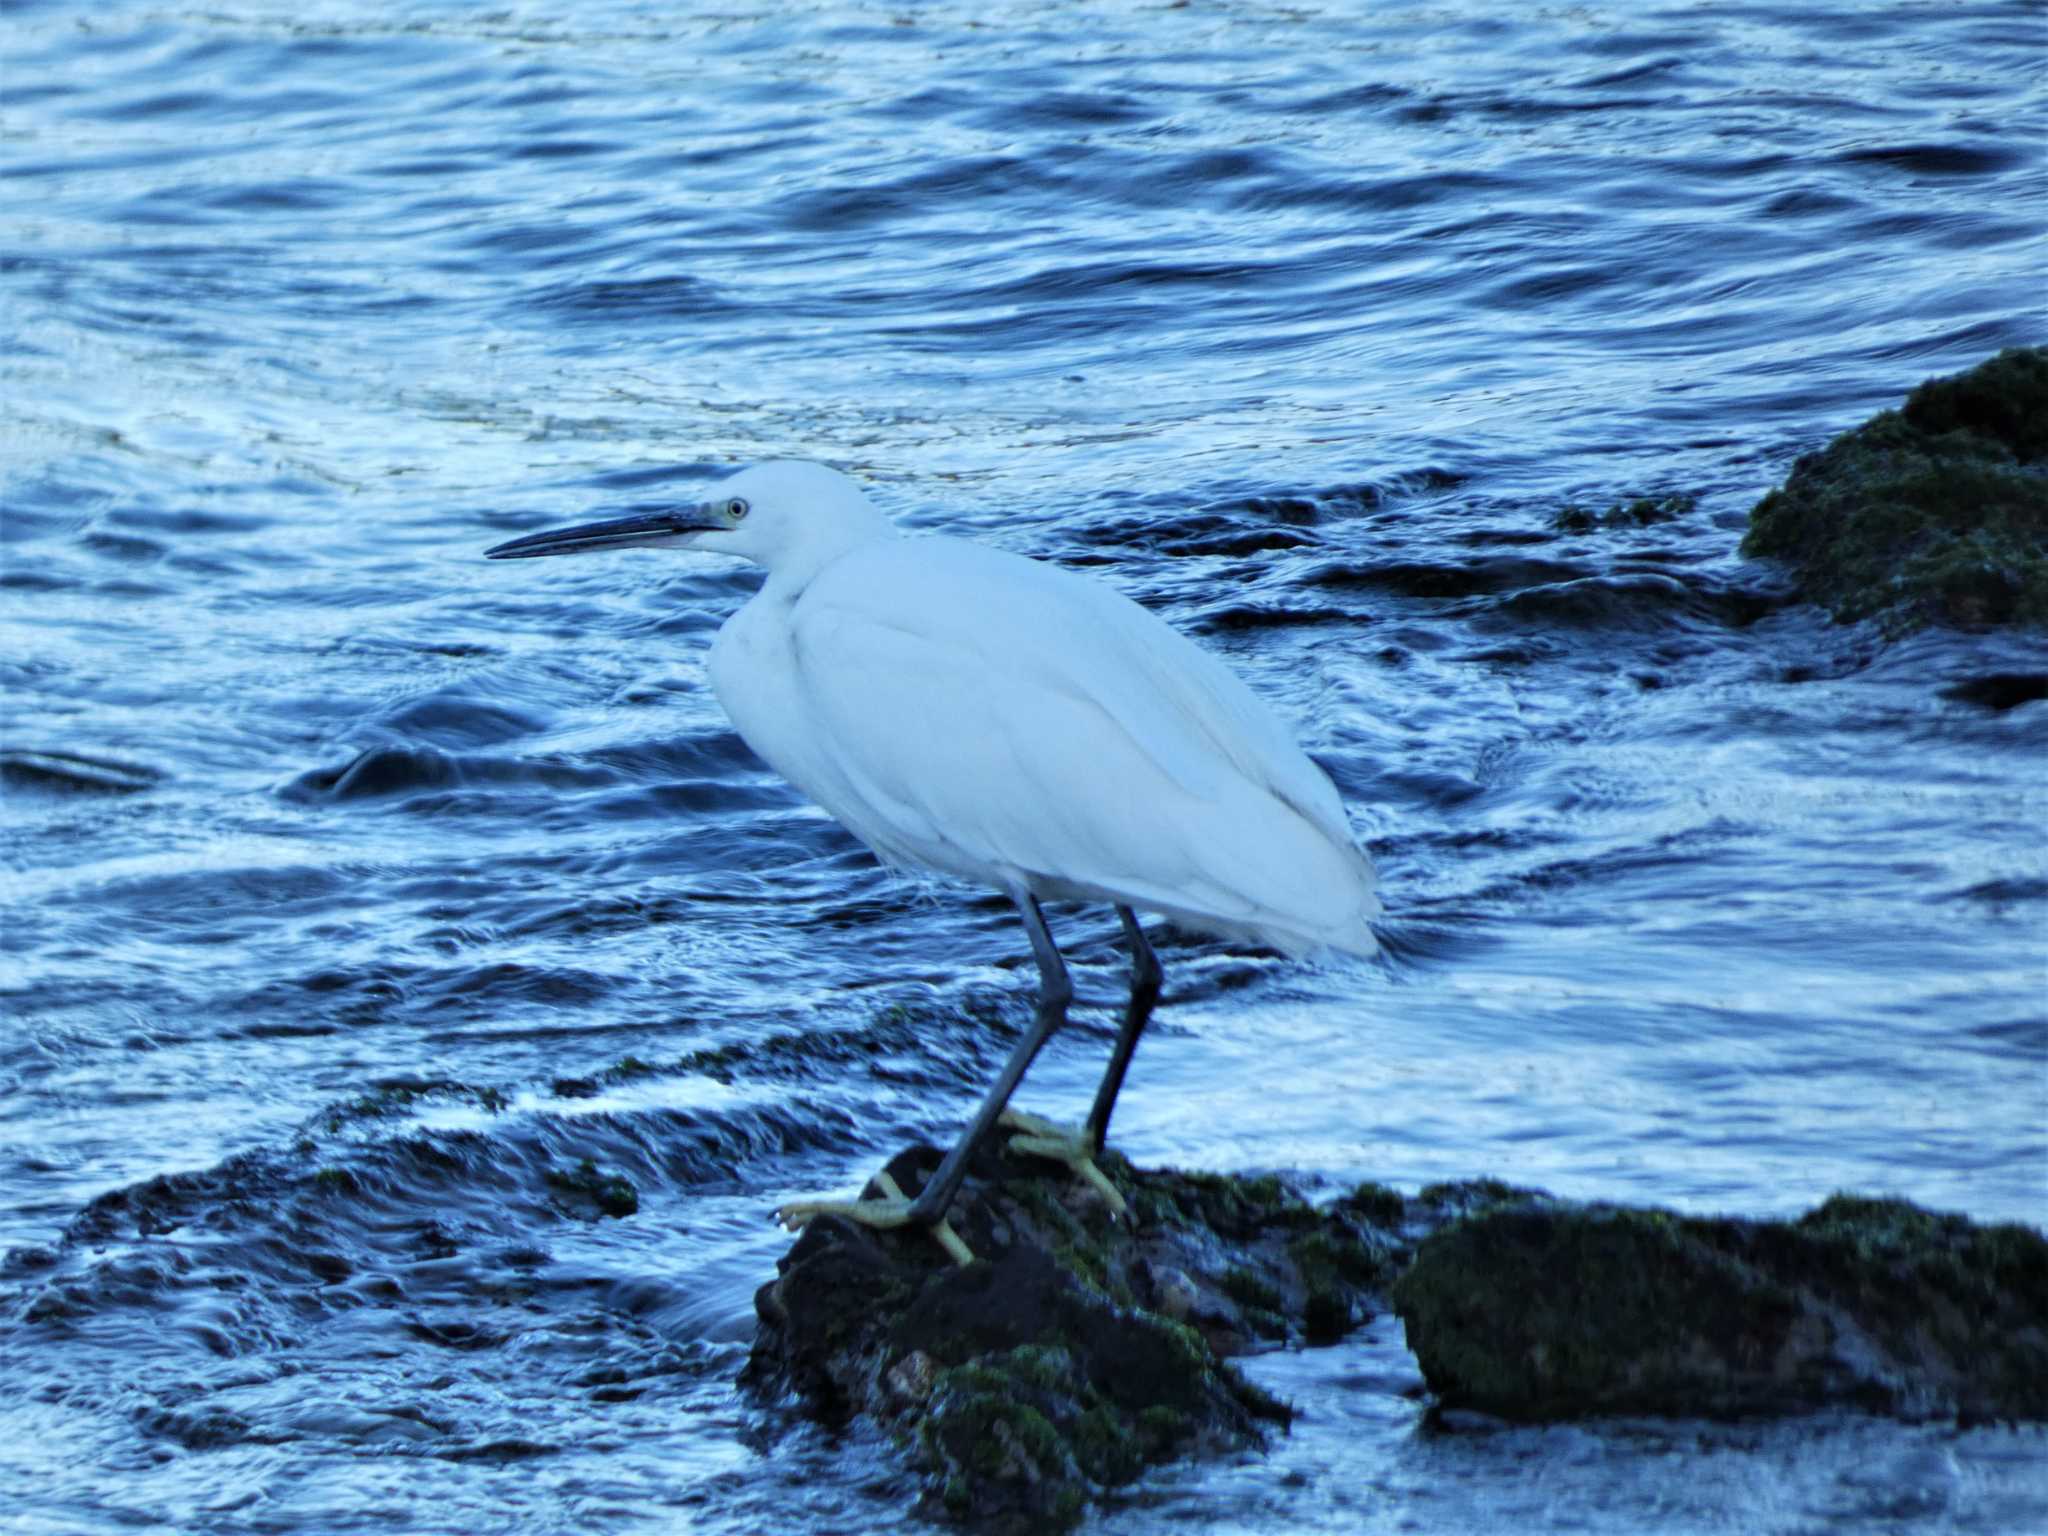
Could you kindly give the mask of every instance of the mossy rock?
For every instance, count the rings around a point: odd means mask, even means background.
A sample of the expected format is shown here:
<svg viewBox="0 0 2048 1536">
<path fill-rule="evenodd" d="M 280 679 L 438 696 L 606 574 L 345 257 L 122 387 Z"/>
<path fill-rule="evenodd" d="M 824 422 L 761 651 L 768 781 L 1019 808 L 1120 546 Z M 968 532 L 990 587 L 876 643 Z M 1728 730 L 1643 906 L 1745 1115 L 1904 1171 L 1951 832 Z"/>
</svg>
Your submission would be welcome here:
<svg viewBox="0 0 2048 1536">
<path fill-rule="evenodd" d="M 1984 1226 L 1898 1201 L 1839 1196 L 1794 1222 L 1693 1218 L 1658 1210 L 1566 1205 L 1537 1199 L 1483 1209 L 1424 1240 L 1391 1295 L 1425 1375 L 1442 1403 L 1524 1421 L 1611 1414 L 1734 1416 L 1837 1403 L 1907 1417 L 2048 1418 L 2048 1238 L 2021 1226 Z"/>
<path fill-rule="evenodd" d="M 1970 371 L 1921 383 L 1899 410 L 1887 411 L 1796 462 L 1788 480 L 1756 505 L 1741 551 L 1747 556 L 1781 560 L 1791 566 L 1804 593 L 1844 622 L 1875 616 L 1894 632 L 1931 622 L 1966 628 L 2016 625 L 2048 629 L 2048 348 L 2010 348 Z"/>
<path fill-rule="evenodd" d="M 1575 503 L 1564 506 L 1552 518 L 1552 528 L 1561 533 L 1578 534 L 1604 529 L 1637 528 L 1667 523 L 1689 515 L 1697 508 L 1697 497 L 1691 492 L 1674 492 L 1656 496 L 1638 496 L 1612 504 L 1604 510 L 1597 510 Z"/>
<path fill-rule="evenodd" d="M 1342 1205 L 1318 1210 L 1283 1180 L 1135 1169 L 1112 1154 L 1099 1161 L 1129 1203 L 1130 1216 L 1117 1220 L 1100 1198 L 1057 1166 L 993 1151 L 980 1159 L 950 1218 L 976 1261 L 957 1266 L 923 1232 L 876 1232 L 830 1217 L 812 1223 L 779 1265 L 779 1278 L 756 1296 L 760 1325 L 746 1380 L 767 1395 L 793 1394 L 809 1413 L 835 1423 L 862 1417 L 887 1429 L 916 1457 L 926 1510 L 997 1533 L 1069 1528 L 1092 1501 L 1165 1461 L 1254 1448 L 1292 1412 L 1241 1374 L 1227 1357 L 1256 1348 L 1339 1338 L 1374 1312 L 1371 1289 L 1396 1268 L 1392 1240 Z M 939 1160 L 934 1149 L 902 1153 L 886 1170 L 901 1189 L 917 1189 Z"/>
<path fill-rule="evenodd" d="M 619 1219 L 636 1214 L 639 1208 L 638 1191 L 624 1176 L 602 1171 L 592 1159 L 584 1158 L 572 1169 L 549 1169 L 545 1176 L 547 1182 L 570 1213 L 594 1220 L 600 1217 Z"/>
<path fill-rule="evenodd" d="M 495 1115 L 511 1108 L 511 1098 L 502 1090 L 490 1085 L 473 1085 L 449 1078 L 392 1077 L 374 1081 L 371 1091 L 323 1111 L 321 1121 L 327 1131 L 339 1131 L 352 1122 L 392 1118 L 412 1113 L 425 1102 L 467 1102 Z"/>
<path fill-rule="evenodd" d="M 801 1235 L 755 1300 L 760 1323 L 744 1380 L 759 1393 L 837 1425 L 858 1419 L 885 1430 L 909 1460 L 927 1513 L 997 1534 L 1068 1530 L 1100 1498 L 1168 1460 L 1256 1449 L 1291 1413 L 1234 1368 L 1230 1356 L 1281 1345 L 1332 1343 L 1392 1303 L 1439 1404 L 1528 1422 L 1614 1414 L 1735 1416 L 1837 1405 L 1908 1417 L 2048 1419 L 2048 1238 L 2025 1226 L 1984 1226 L 1895 1199 L 1841 1194 L 1792 1222 L 1693 1217 L 1657 1209 L 1577 1204 L 1490 1178 L 1435 1184 L 1412 1196 L 1373 1183 L 1319 1206 L 1283 1179 L 1138 1169 L 1111 1155 L 1101 1164 L 1130 1206 L 1123 1220 L 1062 1169 L 992 1151 L 979 1158 L 949 1217 L 976 1259 L 958 1266 L 921 1231 L 877 1231 L 822 1217 Z M 899 1188 L 915 1191 L 940 1160 L 936 1149 L 912 1148 L 886 1169 Z"/>
</svg>

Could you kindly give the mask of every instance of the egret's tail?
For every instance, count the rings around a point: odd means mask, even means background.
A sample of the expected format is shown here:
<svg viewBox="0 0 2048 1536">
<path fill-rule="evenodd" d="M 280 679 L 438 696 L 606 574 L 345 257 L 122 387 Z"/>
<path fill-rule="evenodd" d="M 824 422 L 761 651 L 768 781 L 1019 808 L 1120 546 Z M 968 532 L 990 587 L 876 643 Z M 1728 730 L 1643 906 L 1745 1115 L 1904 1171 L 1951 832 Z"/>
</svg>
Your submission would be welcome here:
<svg viewBox="0 0 2048 1536">
<path fill-rule="evenodd" d="M 1073 894 L 1123 902 L 1159 913 L 1183 927 L 1222 938 L 1250 941 L 1296 957 L 1330 950 L 1369 958 L 1380 949 L 1370 922 L 1382 909 L 1376 894 L 1376 875 L 1369 857 L 1354 847 L 1336 844 L 1318 835 L 1297 840 L 1285 859 L 1269 858 L 1237 861 L 1229 883 L 1203 872 L 1190 872 L 1168 887 L 1132 880 L 1106 888 L 1069 890 Z M 1049 881 L 1047 894 L 1066 894 L 1055 889 Z"/>
</svg>

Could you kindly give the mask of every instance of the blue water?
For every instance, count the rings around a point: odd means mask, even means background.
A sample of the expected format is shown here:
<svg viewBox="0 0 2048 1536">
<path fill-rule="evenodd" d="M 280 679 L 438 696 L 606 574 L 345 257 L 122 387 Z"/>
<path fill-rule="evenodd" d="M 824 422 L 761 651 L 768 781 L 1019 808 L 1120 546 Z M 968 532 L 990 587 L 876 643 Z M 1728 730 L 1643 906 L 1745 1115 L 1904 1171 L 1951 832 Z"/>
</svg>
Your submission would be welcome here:
<svg viewBox="0 0 2048 1536">
<path fill-rule="evenodd" d="M 792 1429 L 733 1386 L 788 1195 L 851 1186 L 908 1139 L 949 1140 L 1029 1011 L 1023 935 L 998 900 L 893 877 L 750 757 L 704 686 L 706 644 L 753 578 L 721 563 L 639 552 L 529 566 L 482 563 L 488 543 L 704 485 L 731 465 L 787 454 L 842 466 L 897 516 L 1089 570 L 1201 637 L 1277 704 L 1337 780 L 1384 875 L 1386 959 L 1305 964 L 1158 931 L 1169 996 L 1119 1109 L 1117 1140 L 1137 1160 L 1293 1172 L 1312 1188 L 1499 1174 L 1573 1195 L 1783 1214 L 1850 1186 L 2005 1220 L 2048 1216 L 2048 701 L 1995 709 L 1956 685 L 2048 670 L 2048 644 L 1835 627 L 1734 551 L 1749 507 L 1804 452 L 1938 373 L 2044 337 L 2044 14 L 2037 4 L 1634 6 L 1156 4 L 514 8 L 233 0 L 205 7 L 10 5 L 0 35 L 0 472 L 5 946 L 0 963 L 0 1528 L 23 1531 L 830 1531 L 903 1526 L 909 1493 L 887 1448 Z M 2048 1519 L 2039 1436 L 1829 1420 L 1725 1432 L 1683 1425 L 1444 1435 L 1425 1428 L 1396 1323 L 1254 1368 L 1306 1412 L 1271 1456 L 1166 1473 L 1092 1521 L 1107 1531 L 2012 1531 Z M 1108 1037 L 1092 1014 L 1049 1051 L 1021 1097 L 1049 1114 L 1083 1108 Z M 1108 914 L 1053 913 L 1088 996 L 1121 985 Z M 569 1188 L 584 1158 L 638 1188 L 638 1214 L 605 1220 Z M 1560 531 L 1561 510 L 1680 496 L 1669 520 Z"/>
</svg>

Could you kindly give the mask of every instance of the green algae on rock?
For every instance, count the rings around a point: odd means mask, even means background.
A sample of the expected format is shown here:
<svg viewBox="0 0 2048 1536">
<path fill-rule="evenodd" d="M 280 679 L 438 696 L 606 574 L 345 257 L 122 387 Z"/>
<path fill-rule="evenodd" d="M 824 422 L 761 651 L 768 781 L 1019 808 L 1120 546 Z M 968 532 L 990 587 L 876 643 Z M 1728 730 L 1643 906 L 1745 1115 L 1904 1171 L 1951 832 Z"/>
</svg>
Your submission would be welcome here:
<svg viewBox="0 0 2048 1536">
<path fill-rule="evenodd" d="M 1673 521 L 1692 513 L 1697 508 L 1697 495 L 1681 491 L 1654 496 L 1634 496 L 1598 511 L 1576 503 L 1567 504 L 1552 516 L 1551 527 L 1556 531 L 1569 534 L 1587 533 L 1595 530 L 1653 526 Z"/>
<path fill-rule="evenodd" d="M 565 1210 L 591 1220 L 604 1216 L 619 1219 L 638 1213 L 639 1194 L 630 1181 L 615 1173 L 604 1173 L 591 1158 L 583 1158 L 572 1170 L 550 1169 L 545 1176 L 547 1184 L 555 1191 Z"/>
<path fill-rule="evenodd" d="M 1781 560 L 1791 566 L 1804 593 L 1844 621 L 1876 616 L 1898 631 L 1931 622 L 1966 628 L 2011 625 L 2048 627 L 2048 347 L 2010 348 L 1963 374 L 1924 381 L 1899 410 L 1888 410 L 1796 462 L 1788 480 L 1756 504 L 1742 554 Z"/>
<path fill-rule="evenodd" d="M 833 1425 L 861 1420 L 893 1437 L 927 1514 L 1000 1535 L 1069 1529 L 1086 1508 L 1164 1461 L 1257 1448 L 1291 1413 L 1235 1370 L 1228 1357 L 1259 1349 L 1333 1343 L 1392 1302 L 1438 1404 L 1526 1422 L 1616 1414 L 1729 1417 L 1837 1406 L 1896 1416 L 2048 1420 L 2048 1238 L 2027 1226 L 1984 1226 L 1897 1200 L 1840 1194 L 1792 1222 L 1690 1217 L 1658 1209 L 1567 1202 L 1492 1178 L 1433 1184 L 1411 1197 L 1376 1183 L 1315 1206 L 1282 1179 L 1136 1169 L 1111 1152 L 1100 1161 L 1131 1209 L 1122 1222 L 1065 1170 L 991 1151 L 976 1164 L 951 1217 L 977 1261 L 955 1266 L 922 1231 L 877 1232 L 825 1217 L 804 1231 L 756 1298 L 759 1325 L 745 1380 Z M 886 1171 L 902 1189 L 916 1189 L 940 1155 L 921 1147 L 897 1156 Z"/>
<path fill-rule="evenodd" d="M 1258 1347 L 1339 1337 L 1370 1315 L 1369 1293 L 1393 1273 L 1396 1242 L 1346 1202 L 1318 1210 L 1280 1180 L 1136 1170 L 1111 1153 L 1100 1162 L 1130 1203 L 1135 1222 L 1120 1223 L 1095 1195 L 1058 1168 L 992 1153 L 980 1160 L 952 1218 L 977 1261 L 954 1266 L 922 1232 L 878 1232 L 826 1217 L 806 1229 L 757 1298 L 760 1327 L 746 1375 L 761 1392 L 795 1395 L 809 1412 L 832 1423 L 862 1417 L 892 1432 L 921 1475 L 925 1509 L 995 1532 L 1069 1528 L 1090 1502 L 1165 1461 L 1256 1446 L 1292 1412 L 1238 1373 L 1227 1357 Z M 893 1160 L 887 1171 L 902 1188 L 916 1188 L 939 1154 L 918 1148 Z"/>
<path fill-rule="evenodd" d="M 1908 1418 L 2048 1418 L 2048 1239 L 2025 1226 L 1981 1226 L 1902 1201 L 1839 1195 L 1794 1222 L 1687 1217 L 1660 1210 L 1562 1204 L 1540 1196 L 1485 1207 L 1422 1241 L 1391 1295 L 1427 1379 L 1442 1404 L 1527 1422 L 1614 1413 L 1729 1416 L 1841 1404 Z"/>
<path fill-rule="evenodd" d="M 384 1119 L 409 1114 L 426 1102 L 468 1102 L 494 1115 L 510 1109 L 512 1100 L 503 1090 L 489 1085 L 471 1085 L 452 1078 L 391 1077 L 374 1081 L 372 1091 L 325 1110 L 320 1118 L 326 1131 L 338 1131 L 352 1121 Z"/>
</svg>

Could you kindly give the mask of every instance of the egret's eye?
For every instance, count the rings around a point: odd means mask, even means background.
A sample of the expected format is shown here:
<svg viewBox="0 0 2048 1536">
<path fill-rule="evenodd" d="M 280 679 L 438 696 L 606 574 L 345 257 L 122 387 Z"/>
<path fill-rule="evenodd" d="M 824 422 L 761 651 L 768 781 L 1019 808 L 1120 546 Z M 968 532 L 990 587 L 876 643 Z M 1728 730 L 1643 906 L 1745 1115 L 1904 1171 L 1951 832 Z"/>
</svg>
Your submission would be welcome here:
<svg viewBox="0 0 2048 1536">
<path fill-rule="evenodd" d="M 750 509 L 749 504 L 745 499 L 736 497 L 729 500 L 726 504 L 725 510 L 729 518 L 734 521 L 739 521 L 746 517 Z"/>
</svg>

